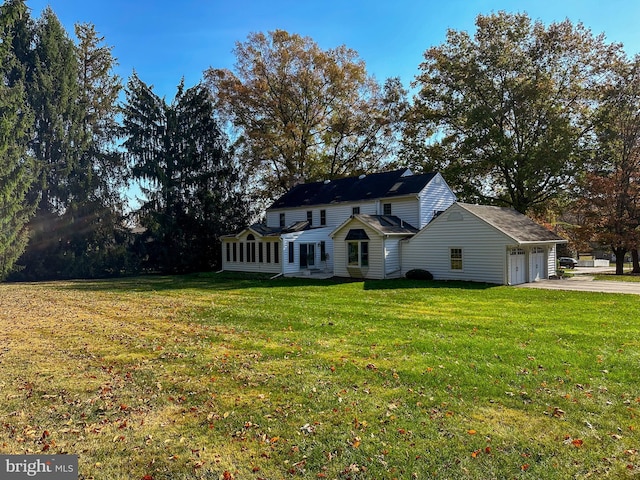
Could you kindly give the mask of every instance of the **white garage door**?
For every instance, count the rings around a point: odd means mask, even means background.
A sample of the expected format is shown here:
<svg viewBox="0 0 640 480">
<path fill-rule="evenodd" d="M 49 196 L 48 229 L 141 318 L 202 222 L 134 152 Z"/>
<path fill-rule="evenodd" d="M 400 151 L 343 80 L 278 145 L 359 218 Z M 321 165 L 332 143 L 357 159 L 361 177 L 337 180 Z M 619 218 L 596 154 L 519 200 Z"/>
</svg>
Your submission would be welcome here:
<svg viewBox="0 0 640 480">
<path fill-rule="evenodd" d="M 529 282 L 538 281 L 545 277 L 545 258 L 544 249 L 541 247 L 532 247 L 530 254 L 530 275 Z"/>
<path fill-rule="evenodd" d="M 525 283 L 525 253 L 524 249 L 520 248 L 513 248 L 509 250 L 509 285 L 515 285 Z"/>
</svg>

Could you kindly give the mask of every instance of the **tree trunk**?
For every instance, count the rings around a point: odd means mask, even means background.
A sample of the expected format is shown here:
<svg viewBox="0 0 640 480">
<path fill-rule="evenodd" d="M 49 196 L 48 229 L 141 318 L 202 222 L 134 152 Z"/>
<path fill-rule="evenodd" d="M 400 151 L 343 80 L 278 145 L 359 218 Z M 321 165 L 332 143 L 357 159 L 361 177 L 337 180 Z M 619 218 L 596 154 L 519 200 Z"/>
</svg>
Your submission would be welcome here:
<svg viewBox="0 0 640 480">
<path fill-rule="evenodd" d="M 633 267 L 632 272 L 632 274 L 640 274 L 640 258 L 638 249 L 631 249 Z"/>
<path fill-rule="evenodd" d="M 624 259 L 626 252 L 627 254 L 627 249 L 622 247 L 617 247 L 612 249 L 616 257 L 616 270 L 615 275 L 623 275 L 624 271 Z"/>
</svg>

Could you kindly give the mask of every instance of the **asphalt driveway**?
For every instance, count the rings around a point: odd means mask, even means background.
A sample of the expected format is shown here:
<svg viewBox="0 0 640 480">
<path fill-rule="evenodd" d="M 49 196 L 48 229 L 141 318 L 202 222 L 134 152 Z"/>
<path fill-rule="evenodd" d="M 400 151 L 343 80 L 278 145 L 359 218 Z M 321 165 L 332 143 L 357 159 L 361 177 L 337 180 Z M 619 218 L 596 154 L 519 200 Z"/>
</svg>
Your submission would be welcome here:
<svg viewBox="0 0 640 480">
<path fill-rule="evenodd" d="M 593 268 L 585 267 L 579 267 L 572 271 L 575 275 L 569 279 L 555 280 L 546 280 L 518 285 L 517 287 L 524 288 L 533 288 L 555 290 L 567 290 L 612 293 L 619 293 L 640 295 L 640 282 L 608 281 L 597 281 L 593 280 L 593 274 L 602 273 L 607 273 L 615 271 L 608 267 L 597 267 Z"/>
</svg>

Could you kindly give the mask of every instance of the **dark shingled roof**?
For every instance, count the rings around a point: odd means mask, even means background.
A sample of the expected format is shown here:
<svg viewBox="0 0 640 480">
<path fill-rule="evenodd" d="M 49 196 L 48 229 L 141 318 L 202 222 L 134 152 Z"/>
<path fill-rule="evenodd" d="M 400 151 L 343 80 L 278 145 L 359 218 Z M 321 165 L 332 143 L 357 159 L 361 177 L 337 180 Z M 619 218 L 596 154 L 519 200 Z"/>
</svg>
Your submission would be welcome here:
<svg viewBox="0 0 640 480">
<path fill-rule="evenodd" d="M 458 203 L 458 205 L 496 228 L 515 240 L 519 243 L 542 242 L 554 242 L 565 243 L 566 241 L 551 231 L 535 222 L 528 217 L 513 209 L 493 206 L 478 205 Z"/>
<path fill-rule="evenodd" d="M 268 209 L 292 208 L 302 206 L 325 205 L 346 202 L 351 202 L 382 198 L 396 197 L 419 193 L 434 177 L 437 173 L 431 173 L 419 175 L 411 175 L 407 169 L 400 169 L 395 171 L 371 174 L 365 176 L 344 178 L 323 182 L 316 182 L 297 185 L 273 203 Z"/>
<path fill-rule="evenodd" d="M 418 232 L 418 229 L 396 216 L 380 215 L 374 215 L 358 214 L 353 216 L 367 225 L 384 234 L 414 234 Z"/>
</svg>

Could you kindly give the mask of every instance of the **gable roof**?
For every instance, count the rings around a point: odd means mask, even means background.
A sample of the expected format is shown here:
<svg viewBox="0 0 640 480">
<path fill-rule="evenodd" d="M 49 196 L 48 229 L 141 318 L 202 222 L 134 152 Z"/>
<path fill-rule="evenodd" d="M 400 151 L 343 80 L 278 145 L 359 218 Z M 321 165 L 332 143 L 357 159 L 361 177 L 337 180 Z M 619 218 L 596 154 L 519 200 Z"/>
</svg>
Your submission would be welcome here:
<svg viewBox="0 0 640 480">
<path fill-rule="evenodd" d="M 456 202 L 455 204 L 484 221 L 508 236 L 520 244 L 549 242 L 550 243 L 566 243 L 567 241 L 546 228 L 535 222 L 525 215 L 511 208 L 481 205 L 476 205 Z"/>
<path fill-rule="evenodd" d="M 404 196 L 419 193 L 438 173 L 432 173 L 413 175 L 409 169 L 400 169 L 395 171 L 371 174 L 364 176 L 343 178 L 329 181 L 301 184 L 294 187 L 274 202 L 268 209 L 292 208 L 304 206 L 325 205 L 346 202 L 353 202 L 373 199 Z"/>
<path fill-rule="evenodd" d="M 418 229 L 396 216 L 384 215 L 377 215 L 357 214 L 350 217 L 333 231 L 330 235 L 332 237 L 340 230 L 354 220 L 358 220 L 363 224 L 368 226 L 381 235 L 413 235 L 417 233 Z"/>
</svg>

